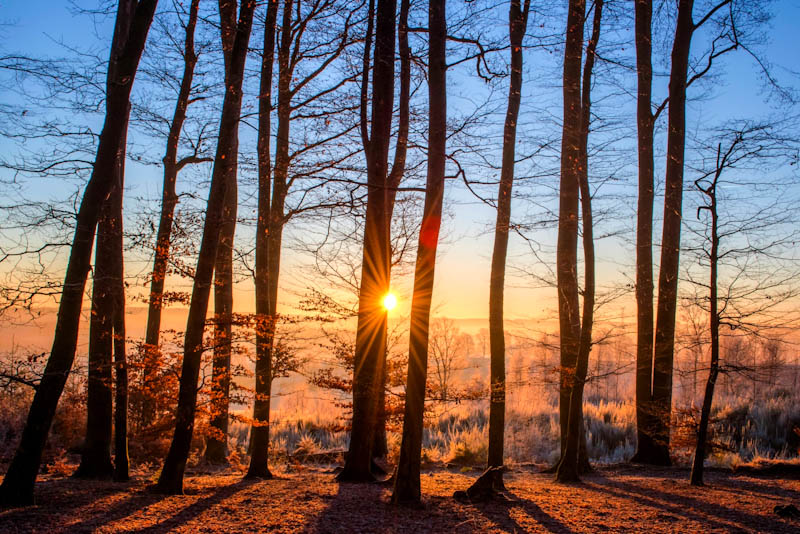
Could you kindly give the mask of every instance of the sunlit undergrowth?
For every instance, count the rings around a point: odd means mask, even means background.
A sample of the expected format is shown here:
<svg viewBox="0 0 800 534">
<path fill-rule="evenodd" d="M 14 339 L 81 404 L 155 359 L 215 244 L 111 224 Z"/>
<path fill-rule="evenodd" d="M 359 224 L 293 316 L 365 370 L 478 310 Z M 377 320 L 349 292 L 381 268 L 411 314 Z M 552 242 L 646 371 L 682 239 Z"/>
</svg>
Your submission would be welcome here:
<svg viewBox="0 0 800 534">
<path fill-rule="evenodd" d="M 715 408 L 712 440 L 715 445 L 709 458 L 710 464 L 730 467 L 761 459 L 797 459 L 800 443 L 800 404 L 795 395 L 775 395 L 767 400 L 753 403 L 748 399 L 742 398 Z M 461 403 L 444 409 L 426 425 L 423 440 L 423 464 L 449 464 L 457 466 L 484 465 L 487 457 L 488 415 L 485 403 Z M 527 464 L 550 465 L 557 461 L 559 453 L 559 417 L 556 403 L 543 402 L 515 403 L 506 413 L 505 453 L 508 464 Z M 272 454 L 277 462 L 317 455 L 325 461 L 334 458 L 325 453 L 346 451 L 349 437 L 335 417 L 303 417 L 301 413 L 279 414 L 274 418 L 271 433 Z M 596 464 L 613 464 L 627 461 L 634 454 L 636 443 L 635 408 L 633 402 L 586 402 L 584 409 L 588 451 L 591 461 Z M 246 450 L 248 428 L 242 425 L 233 425 L 231 446 Z M 676 440 L 674 455 L 680 464 L 690 457 L 691 440 Z M 388 438 L 391 460 L 395 458 L 400 444 L 400 434 L 390 431 Z M 683 411 L 681 425 L 691 425 L 689 411 Z"/>
</svg>

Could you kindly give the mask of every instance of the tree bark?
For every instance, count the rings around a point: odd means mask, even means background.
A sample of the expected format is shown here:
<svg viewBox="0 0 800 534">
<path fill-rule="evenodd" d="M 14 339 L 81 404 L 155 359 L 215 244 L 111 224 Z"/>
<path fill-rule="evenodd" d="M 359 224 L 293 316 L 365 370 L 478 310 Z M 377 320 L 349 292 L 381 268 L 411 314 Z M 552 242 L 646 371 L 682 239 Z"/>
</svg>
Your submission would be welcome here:
<svg viewBox="0 0 800 534">
<path fill-rule="evenodd" d="M 87 407 L 87 422 L 85 440 L 82 448 L 81 463 L 73 476 L 79 478 L 105 480 L 112 478 L 114 468 L 111 459 L 113 403 L 112 396 L 112 360 L 114 333 L 115 287 L 114 273 L 115 253 L 114 226 L 122 222 L 116 218 L 116 199 L 122 192 L 117 181 L 102 207 L 97 230 L 94 274 L 93 279 L 88 358 Z"/>
<path fill-rule="evenodd" d="M 410 0 L 401 0 L 400 7 L 400 16 L 398 22 L 398 46 L 400 62 L 400 86 L 398 108 L 398 131 L 393 164 L 387 180 L 386 192 L 387 196 L 387 233 L 390 240 L 388 246 L 391 256 L 391 225 L 397 192 L 404 174 L 407 151 L 410 110 L 410 72 L 411 54 L 408 39 L 408 16 L 410 5 Z M 388 340 L 388 313 L 383 317 L 386 323 L 383 355 L 380 365 L 382 370 L 380 381 L 376 430 L 372 453 L 375 458 L 384 458 L 388 453 L 388 447 L 386 425 L 386 403 Z M 391 260 L 387 265 L 386 280 L 391 281 Z"/>
<path fill-rule="evenodd" d="M 523 55 L 522 42 L 526 29 L 530 0 L 526 0 L 523 10 L 520 0 L 512 0 L 509 12 L 509 36 L 511 51 L 511 72 L 507 111 L 505 119 L 501 171 L 498 195 L 494 245 L 491 266 L 489 300 L 490 366 L 490 395 L 489 418 L 488 468 L 502 467 L 504 462 L 505 401 L 506 397 L 505 372 L 504 293 L 505 271 L 510 227 L 511 205 L 515 158 L 516 131 L 521 98 Z M 492 484 L 495 489 L 503 489 L 502 468 L 487 472 L 493 477 Z"/>
<path fill-rule="evenodd" d="M 694 25 L 692 19 L 693 0 L 679 0 L 676 30 L 671 59 L 671 70 L 669 86 L 669 109 L 664 214 L 655 337 L 653 368 L 653 429 L 651 433 L 654 443 L 648 464 L 671 465 L 669 453 L 671 420 L 672 385 L 679 260 L 684 163 L 685 135 L 685 110 L 689 52 Z"/>
<path fill-rule="evenodd" d="M 557 246 L 557 276 L 561 359 L 560 380 L 560 416 L 562 456 L 556 478 L 563 481 L 566 471 L 561 469 L 565 461 L 570 426 L 569 421 L 572 393 L 578 382 L 576 377 L 581 328 L 579 306 L 577 270 L 578 207 L 579 199 L 579 170 L 581 159 L 581 67 L 585 9 L 585 0 L 570 0 L 567 23 L 563 75 L 563 123 L 561 153 L 561 168 L 559 214 Z M 576 472 L 577 467 L 570 464 L 570 468 Z"/>
<path fill-rule="evenodd" d="M 580 473 L 590 469 L 585 448 L 585 434 L 583 424 L 583 393 L 587 375 L 589 358 L 592 346 L 592 336 L 595 295 L 595 254 L 593 236 L 593 222 L 591 202 L 591 194 L 588 178 L 588 139 L 590 124 L 591 94 L 591 82 L 602 18 L 603 0 L 595 0 L 592 34 L 588 43 L 582 83 L 579 158 L 577 173 L 583 224 L 582 242 L 584 253 L 584 280 L 583 311 L 580 330 L 579 346 L 573 382 L 571 387 L 566 444 L 556 474 L 557 480 L 563 482 L 578 481 Z"/>
<path fill-rule="evenodd" d="M 421 452 L 427 368 L 430 313 L 434 283 L 435 265 L 442 211 L 446 154 L 446 41 L 447 33 L 445 0 L 431 0 L 429 7 L 429 124 L 428 167 L 425 199 L 415 272 L 409 338 L 409 359 L 402 439 L 392 498 L 393 503 L 415 504 L 421 499 L 420 477 Z"/>
<path fill-rule="evenodd" d="M 34 396 L 19 445 L 0 488 L 0 505 L 22 505 L 32 503 L 34 486 L 45 442 L 59 400 L 74 360 L 84 288 L 90 265 L 92 249 L 100 209 L 114 184 L 114 169 L 126 127 L 129 107 L 129 96 L 158 0 L 121 0 L 117 13 L 106 87 L 106 117 L 99 139 L 95 163 L 78 212 L 75 231 L 58 312 L 52 349 L 41 383 Z"/>
<path fill-rule="evenodd" d="M 232 343 L 233 283 L 233 254 L 237 212 L 238 194 L 236 170 L 238 157 L 238 142 L 237 147 L 232 153 L 234 161 L 230 165 L 232 175 L 227 178 L 227 188 L 215 268 L 214 297 L 215 312 L 214 317 L 214 330 L 212 376 L 210 399 L 211 403 L 211 434 L 207 437 L 205 460 L 209 463 L 222 465 L 227 464 L 228 449 L 227 444 L 229 420 L 229 402 Z"/>
<path fill-rule="evenodd" d="M 373 445 L 378 407 L 378 390 L 381 384 L 382 364 L 385 358 L 386 328 L 385 312 L 381 301 L 389 287 L 390 256 L 387 217 L 387 188 L 388 154 L 392 119 L 394 88 L 394 54 L 396 2 L 392 0 L 378 0 L 377 4 L 373 77 L 371 138 L 367 139 L 365 124 L 362 131 L 367 163 L 368 196 L 365 228 L 353 382 L 353 414 L 350 443 L 343 469 L 337 477 L 340 481 L 373 481 L 374 477 L 371 471 Z"/>
<path fill-rule="evenodd" d="M 652 0 L 635 0 L 635 36 L 638 90 L 637 95 L 638 188 L 636 266 L 637 338 L 636 371 L 637 450 L 632 461 L 647 463 L 654 454 L 654 441 L 652 435 L 653 406 L 652 400 L 653 344 L 654 314 L 653 309 L 653 261 L 652 244 L 654 197 L 654 118 L 652 110 Z"/>
<path fill-rule="evenodd" d="M 175 109 L 168 134 L 166 152 L 163 159 L 164 169 L 161 209 L 158 228 L 148 307 L 145 340 L 145 363 L 143 378 L 145 391 L 149 391 L 154 387 L 153 376 L 158 370 L 160 357 L 159 342 L 164 288 L 170 251 L 171 234 L 175 208 L 178 201 L 176 186 L 177 175 L 181 167 L 177 155 L 180 136 L 187 112 L 197 58 L 194 48 L 194 37 L 199 7 L 199 0 L 192 0 L 185 32 L 184 59 L 184 69 Z M 155 408 L 150 401 L 145 401 L 140 418 L 140 425 L 145 426 L 152 424 Z"/>
<path fill-rule="evenodd" d="M 274 320 L 275 308 L 270 297 L 270 274 L 268 262 L 271 252 L 269 246 L 271 175 L 270 137 L 271 131 L 272 85 L 278 4 L 278 0 L 270 0 L 267 9 L 261 70 L 259 101 L 259 123 L 257 148 L 258 158 L 258 214 L 256 234 L 255 290 L 256 296 L 256 343 L 255 396 L 250 440 L 251 460 L 246 478 L 273 478 L 268 466 L 269 444 L 270 400 L 272 376 L 272 351 L 274 335 Z"/>
<path fill-rule="evenodd" d="M 181 374 L 175 432 L 155 490 L 167 494 L 181 494 L 183 490 L 183 477 L 193 434 L 199 375 L 203 350 L 203 335 L 221 227 L 224 220 L 225 198 L 228 179 L 235 175 L 230 168 L 235 159 L 234 153 L 238 144 L 238 128 L 241 110 L 244 69 L 256 0 L 240 0 L 238 23 L 236 19 L 236 5 L 230 0 L 219 0 L 219 7 L 221 19 L 223 52 L 231 57 L 225 72 L 226 88 L 223 104 L 218 143 L 207 206 L 206 217 L 198 258 L 189 311 L 184 346 L 184 356 Z M 231 35 L 235 35 L 232 48 L 226 50 L 225 45 Z"/>
<path fill-rule="evenodd" d="M 127 138 L 125 133 L 122 141 L 122 145 L 116 168 L 118 184 L 108 201 L 113 201 L 113 214 L 112 255 L 113 261 L 111 270 L 113 307 L 113 355 L 116 385 L 114 399 L 114 465 L 113 480 L 118 481 L 127 481 L 129 477 L 128 432 L 128 385 L 126 343 L 124 265 L 123 210 L 124 179 Z"/>
</svg>

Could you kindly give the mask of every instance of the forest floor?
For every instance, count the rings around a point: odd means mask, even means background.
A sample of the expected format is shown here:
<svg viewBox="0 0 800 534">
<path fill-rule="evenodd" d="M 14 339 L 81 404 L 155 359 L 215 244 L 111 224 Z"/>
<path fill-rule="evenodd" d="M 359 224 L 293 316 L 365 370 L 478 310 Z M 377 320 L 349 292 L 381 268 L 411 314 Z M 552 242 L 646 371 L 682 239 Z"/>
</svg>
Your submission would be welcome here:
<svg viewBox="0 0 800 534">
<path fill-rule="evenodd" d="M 465 489 L 480 473 L 440 468 L 427 470 L 422 474 L 423 507 L 417 510 L 390 505 L 391 487 L 337 483 L 329 469 L 301 466 L 270 481 L 243 481 L 240 473 L 229 470 L 212 474 L 190 473 L 185 482 L 186 495 L 166 497 L 148 493 L 147 488 L 156 474 L 137 475 L 129 483 L 87 482 L 65 477 L 41 476 L 37 485 L 35 506 L 0 511 L 0 532 L 78 533 L 83 532 L 313 532 L 317 533 L 402 532 L 654 532 L 800 532 L 800 519 L 783 519 L 773 512 L 775 505 L 800 504 L 800 477 L 795 474 L 736 473 L 717 471 L 707 473 L 707 487 L 690 487 L 687 469 L 648 468 L 626 465 L 600 468 L 575 485 L 554 484 L 552 475 L 540 473 L 533 468 L 518 467 L 505 474 L 510 502 L 460 503 L 451 497 L 455 490 Z"/>
</svg>

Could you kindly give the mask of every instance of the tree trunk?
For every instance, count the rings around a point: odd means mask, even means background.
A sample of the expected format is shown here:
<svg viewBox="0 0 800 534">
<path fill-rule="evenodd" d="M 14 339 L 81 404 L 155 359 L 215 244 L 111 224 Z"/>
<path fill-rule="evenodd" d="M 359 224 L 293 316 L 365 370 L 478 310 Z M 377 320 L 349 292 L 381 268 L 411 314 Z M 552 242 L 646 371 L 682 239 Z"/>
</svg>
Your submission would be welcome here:
<svg viewBox="0 0 800 534">
<path fill-rule="evenodd" d="M 421 451 L 428 354 L 429 323 L 435 272 L 435 261 L 441 222 L 446 156 L 446 40 L 447 33 L 445 0 L 431 0 L 429 7 L 429 131 L 427 180 L 423 218 L 420 233 L 413 291 L 409 339 L 409 359 L 402 439 L 392 499 L 393 503 L 418 503 L 421 497 L 420 478 Z"/>
<path fill-rule="evenodd" d="M 559 466 L 556 471 L 557 480 L 563 482 L 577 481 L 580 473 L 590 469 L 586 452 L 585 433 L 583 422 L 583 393 L 587 375 L 589 358 L 592 346 L 592 334 L 595 297 L 595 256 L 593 236 L 593 223 L 591 203 L 591 194 L 588 178 L 588 139 L 590 124 L 591 94 L 591 82 L 597 44 L 599 39 L 602 18 L 603 0 L 595 0 L 593 26 L 591 38 L 587 46 L 587 53 L 583 74 L 581 104 L 579 159 L 577 171 L 578 185 L 582 210 L 583 228 L 582 244 L 584 251 L 584 281 L 583 312 L 580 331 L 579 347 L 570 400 L 566 443 Z"/>
<path fill-rule="evenodd" d="M 557 476 L 558 480 L 577 479 L 577 464 L 565 463 L 570 432 L 569 417 L 572 406 L 573 389 L 583 384 L 578 382 L 576 374 L 581 332 L 577 274 L 577 252 L 579 185 L 579 171 L 581 160 L 581 67 L 585 6 L 585 0 L 570 0 L 567 24 L 563 76 L 563 98 L 564 114 L 561 153 L 561 171 L 558 234 L 557 245 L 557 276 L 561 356 L 560 417 L 562 453 Z"/>
<path fill-rule="evenodd" d="M 636 375 L 637 449 L 632 461 L 646 463 L 653 457 L 654 442 L 652 435 L 652 404 L 653 338 L 654 319 L 653 308 L 653 258 L 652 247 L 654 192 L 654 119 L 652 108 L 652 0 L 635 0 L 635 35 L 638 88 L 637 100 L 638 181 L 636 268 L 637 336 Z"/>
<path fill-rule="evenodd" d="M 117 182 L 103 205 L 98 223 L 89 336 L 87 398 L 87 419 L 86 434 L 81 456 L 81 463 L 73 476 L 80 478 L 105 480 L 112 478 L 113 468 L 111 457 L 112 425 L 112 362 L 115 303 L 114 294 L 115 232 L 114 225 L 120 222 L 116 217 L 117 198 L 122 192 Z"/>
<path fill-rule="evenodd" d="M 238 23 L 236 21 L 236 5 L 226 0 L 220 0 L 219 5 L 221 18 L 223 50 L 226 56 L 230 56 L 230 61 L 226 61 L 226 91 L 224 96 L 218 143 L 207 206 L 206 217 L 198 258 L 187 323 L 176 420 L 176 426 L 171 445 L 155 489 L 161 493 L 181 494 L 183 490 L 183 477 L 193 434 L 199 375 L 203 350 L 203 336 L 206 316 L 221 227 L 224 220 L 225 196 L 227 189 L 227 180 L 236 175 L 230 169 L 238 143 L 238 128 L 241 109 L 244 68 L 256 0 L 241 0 Z M 231 48 L 226 47 L 226 43 L 232 43 Z"/>
<path fill-rule="evenodd" d="M 709 253 L 710 272 L 709 277 L 709 309 L 711 348 L 710 366 L 701 411 L 701 416 L 697 432 L 697 439 L 690 478 L 690 484 L 696 486 L 703 486 L 704 463 L 708 438 L 708 429 L 715 386 L 719 372 L 720 339 L 719 341 L 720 317 L 718 306 L 718 283 L 719 243 L 717 199 L 716 186 L 724 164 L 724 158 L 721 162 L 721 145 L 718 149 L 717 162 L 717 167 L 714 179 L 710 186 L 702 192 L 708 197 L 709 203 L 706 207 L 711 217 L 711 249 Z"/>
<path fill-rule="evenodd" d="M 270 198 L 271 190 L 271 167 L 270 144 L 272 100 L 272 84 L 278 1 L 272 0 L 268 3 L 264 35 L 264 48 L 262 58 L 259 100 L 258 159 L 258 213 L 256 235 L 255 291 L 256 295 L 256 340 L 255 395 L 250 443 L 251 459 L 246 478 L 273 478 L 268 466 L 269 444 L 270 400 L 272 376 L 272 364 L 271 357 L 274 329 L 274 307 L 270 298 L 268 260 L 270 256 L 269 243 Z"/>
<path fill-rule="evenodd" d="M 185 33 L 184 62 L 184 69 L 175 110 L 173 116 L 167 140 L 166 152 L 163 159 L 164 171 L 161 208 L 151 282 L 145 338 L 145 363 L 143 375 L 144 389 L 149 393 L 154 386 L 153 375 L 158 372 L 160 359 L 159 342 L 164 288 L 170 249 L 171 234 L 175 208 L 178 201 L 175 187 L 180 165 L 177 158 L 178 146 L 181 132 L 185 119 L 191 93 L 193 76 L 197 58 L 194 48 L 194 33 L 198 16 L 199 0 L 192 0 Z M 140 417 L 140 425 L 145 426 L 152 425 L 155 409 L 151 401 L 145 400 Z"/>
<path fill-rule="evenodd" d="M 109 199 L 113 204 L 112 264 L 111 275 L 112 279 L 113 319 L 113 354 L 116 384 L 114 408 L 114 467 L 113 480 L 118 481 L 127 481 L 129 477 L 128 432 L 128 385 L 126 343 L 125 310 L 123 217 L 123 203 L 124 181 L 127 135 L 123 135 L 122 146 L 116 168 L 118 185 Z"/>
<path fill-rule="evenodd" d="M 387 180 L 386 192 L 387 196 L 387 234 L 390 241 L 387 245 L 391 253 L 391 224 L 397 191 L 404 175 L 408 141 L 410 101 L 410 70 L 411 56 L 408 38 L 408 16 L 410 5 L 410 0 L 401 0 L 398 24 L 398 45 L 400 61 L 400 87 L 398 109 L 398 131 L 393 164 Z M 388 339 L 388 314 L 384 314 L 384 319 L 386 323 L 383 356 L 381 364 L 382 371 L 380 381 L 377 421 L 373 446 L 373 457 L 378 458 L 384 458 L 388 453 L 388 447 L 386 425 L 386 402 Z M 387 263 L 386 280 L 391 281 L 391 261 Z"/>
<path fill-rule="evenodd" d="M 366 124 L 362 129 L 367 165 L 368 193 L 364 240 L 353 384 L 353 414 L 350 443 L 343 470 L 337 475 L 340 481 L 372 481 L 372 449 L 376 425 L 377 404 L 386 344 L 386 313 L 381 302 L 389 287 L 390 256 L 387 217 L 387 191 L 388 153 L 392 119 L 394 88 L 394 53 L 396 2 L 392 0 L 378 0 L 376 18 L 376 36 L 373 78 L 371 138 L 366 139 Z"/>
<path fill-rule="evenodd" d="M 233 175 L 226 180 L 228 188 L 225 195 L 225 205 L 215 266 L 214 300 L 215 308 L 212 377 L 210 398 L 211 404 L 211 434 L 207 437 L 205 460 L 209 463 L 222 465 L 227 464 L 227 446 L 229 415 L 230 372 L 231 364 L 232 342 L 233 286 L 233 255 L 238 196 L 236 169 L 238 154 L 238 146 L 233 152 L 234 161 L 229 165 Z"/>
<path fill-rule="evenodd" d="M 658 295 L 653 367 L 653 430 L 651 434 L 654 442 L 649 464 L 670 465 L 669 447 L 670 439 L 675 324 L 676 320 L 681 220 L 685 138 L 685 109 L 689 54 L 693 28 L 692 16 L 693 0 L 679 0 L 676 30 L 671 59 L 672 63 L 669 86 L 669 108 L 664 217 Z"/>
<path fill-rule="evenodd" d="M 100 210 L 114 184 L 114 170 L 127 123 L 130 92 L 158 0 L 121 0 L 117 13 L 106 87 L 106 117 L 99 139 L 96 158 L 91 177 L 86 187 L 77 216 L 76 227 L 58 312 L 52 349 L 41 383 L 34 396 L 19 445 L 0 488 L 0 505 L 19 505 L 32 503 L 35 479 L 41 462 L 41 456 L 57 405 L 74 360 L 84 288 L 90 265 L 93 240 Z"/>
<path fill-rule="evenodd" d="M 505 395 L 505 338 L 503 317 L 504 305 L 504 283 L 510 224 L 512 191 L 514 175 L 516 133 L 521 97 L 523 56 L 522 51 L 522 40 L 526 30 L 530 0 L 526 0 L 523 10 L 520 0 L 512 0 L 509 13 L 509 35 L 511 50 L 511 73 L 507 112 L 505 120 L 501 171 L 498 195 L 494 246 L 491 266 L 489 299 L 490 379 L 491 386 L 489 416 L 488 468 L 502 467 L 504 462 Z M 489 471 L 494 489 L 503 489 L 502 469 Z"/>
</svg>

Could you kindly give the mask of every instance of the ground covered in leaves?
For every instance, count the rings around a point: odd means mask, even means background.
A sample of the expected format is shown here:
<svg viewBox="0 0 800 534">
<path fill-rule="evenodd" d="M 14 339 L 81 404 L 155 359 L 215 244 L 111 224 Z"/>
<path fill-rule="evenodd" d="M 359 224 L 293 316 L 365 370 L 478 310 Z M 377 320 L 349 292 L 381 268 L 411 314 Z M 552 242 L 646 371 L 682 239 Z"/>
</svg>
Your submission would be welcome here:
<svg viewBox="0 0 800 534">
<path fill-rule="evenodd" d="M 391 488 L 378 485 L 338 484 L 326 469 L 299 468 L 269 481 L 243 481 L 239 473 L 194 474 L 186 477 L 186 495 L 166 497 L 149 493 L 146 489 L 154 475 L 138 475 L 128 483 L 86 482 L 69 478 L 43 477 L 37 485 L 37 506 L 0 511 L 0 532 L 70 532 L 345 532 L 676 532 L 800 532 L 800 519 L 783 519 L 774 513 L 775 506 L 793 504 L 800 506 L 800 481 L 796 474 L 769 474 L 709 472 L 705 488 L 689 487 L 687 470 L 621 466 L 599 469 L 577 485 L 555 485 L 551 476 L 530 468 L 517 468 L 506 474 L 509 502 L 461 503 L 452 498 L 453 491 L 465 489 L 480 473 L 440 468 L 423 472 L 424 505 L 422 509 L 397 508 L 389 503 Z"/>
</svg>

